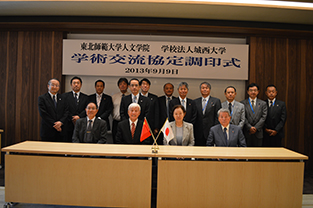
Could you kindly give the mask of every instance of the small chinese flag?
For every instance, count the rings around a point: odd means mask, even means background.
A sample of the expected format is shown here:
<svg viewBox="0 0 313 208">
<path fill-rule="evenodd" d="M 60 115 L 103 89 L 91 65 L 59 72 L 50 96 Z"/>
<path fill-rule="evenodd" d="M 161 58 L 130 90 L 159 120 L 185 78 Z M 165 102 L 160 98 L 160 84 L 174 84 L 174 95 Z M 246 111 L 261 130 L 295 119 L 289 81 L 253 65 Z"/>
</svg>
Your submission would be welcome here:
<svg viewBox="0 0 313 208">
<path fill-rule="evenodd" d="M 145 117 L 143 124 L 141 133 L 140 142 L 144 141 L 145 139 L 151 136 L 151 134 L 149 126 L 147 121 Z"/>
</svg>

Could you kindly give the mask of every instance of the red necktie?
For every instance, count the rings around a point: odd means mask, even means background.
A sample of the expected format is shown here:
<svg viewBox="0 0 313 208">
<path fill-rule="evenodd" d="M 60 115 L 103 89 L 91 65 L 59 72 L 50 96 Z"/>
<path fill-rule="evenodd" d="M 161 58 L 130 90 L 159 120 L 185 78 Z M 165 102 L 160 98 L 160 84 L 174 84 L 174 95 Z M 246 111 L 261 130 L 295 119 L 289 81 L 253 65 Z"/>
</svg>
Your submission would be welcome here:
<svg viewBox="0 0 313 208">
<path fill-rule="evenodd" d="M 132 138 L 134 138 L 135 128 L 135 123 L 133 123 L 131 124 L 132 128 L 131 126 L 131 132 Z"/>
</svg>

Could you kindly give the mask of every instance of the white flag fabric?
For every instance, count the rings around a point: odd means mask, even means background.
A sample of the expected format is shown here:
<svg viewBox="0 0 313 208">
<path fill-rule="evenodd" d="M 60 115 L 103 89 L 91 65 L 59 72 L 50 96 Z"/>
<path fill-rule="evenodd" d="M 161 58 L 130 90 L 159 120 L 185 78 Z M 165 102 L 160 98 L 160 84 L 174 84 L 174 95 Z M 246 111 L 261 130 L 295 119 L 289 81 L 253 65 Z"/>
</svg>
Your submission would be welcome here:
<svg viewBox="0 0 313 208">
<path fill-rule="evenodd" d="M 168 119 L 167 119 L 161 130 L 163 132 L 164 136 L 164 137 L 167 141 L 167 143 L 174 138 L 174 135 L 171 127 L 169 123 Z"/>
</svg>

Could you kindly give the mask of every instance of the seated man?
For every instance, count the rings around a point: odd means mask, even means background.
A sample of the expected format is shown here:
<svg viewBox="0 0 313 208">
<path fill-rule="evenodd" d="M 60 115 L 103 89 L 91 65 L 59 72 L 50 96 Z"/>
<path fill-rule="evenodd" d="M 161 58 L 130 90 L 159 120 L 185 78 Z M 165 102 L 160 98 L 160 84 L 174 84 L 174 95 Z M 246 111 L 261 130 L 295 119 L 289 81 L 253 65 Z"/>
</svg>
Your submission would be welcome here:
<svg viewBox="0 0 313 208">
<path fill-rule="evenodd" d="M 97 143 L 102 144 L 106 143 L 107 139 L 107 126 L 106 121 L 99 118 L 95 118 L 98 111 L 97 105 L 94 103 L 90 102 L 87 106 L 85 110 L 86 110 L 87 117 L 78 119 L 76 122 L 75 128 L 73 133 L 72 142 L 75 143 Z"/>
<path fill-rule="evenodd" d="M 129 118 L 122 121 L 118 123 L 117 131 L 116 136 L 116 143 L 119 144 L 149 144 L 151 138 L 149 137 L 141 142 L 140 143 L 140 139 L 143 123 L 143 121 L 138 119 L 139 116 L 141 112 L 141 108 L 139 104 L 135 103 L 131 103 L 128 107 L 128 114 Z"/>
<path fill-rule="evenodd" d="M 235 147 L 246 147 L 245 137 L 244 136 L 242 132 L 241 127 L 235 125 L 229 124 L 231 119 L 230 113 L 228 109 L 223 109 L 223 108 L 218 111 L 218 119 L 220 123 L 212 127 L 210 131 L 209 135 L 207 139 L 207 146 L 214 146 Z"/>
</svg>

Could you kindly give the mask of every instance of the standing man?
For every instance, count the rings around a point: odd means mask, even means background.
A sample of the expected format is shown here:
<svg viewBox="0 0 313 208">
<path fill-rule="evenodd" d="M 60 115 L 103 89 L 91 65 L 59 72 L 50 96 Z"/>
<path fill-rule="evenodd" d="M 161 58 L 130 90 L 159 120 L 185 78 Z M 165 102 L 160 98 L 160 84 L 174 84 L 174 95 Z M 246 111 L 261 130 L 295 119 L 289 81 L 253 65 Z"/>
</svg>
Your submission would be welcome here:
<svg viewBox="0 0 313 208">
<path fill-rule="evenodd" d="M 257 99 L 257 95 L 259 94 L 259 87 L 256 83 L 252 83 L 248 85 L 247 90 L 249 97 L 248 99 L 242 101 L 241 103 L 243 103 L 245 107 L 245 116 L 244 135 L 246 139 L 247 146 L 250 147 L 260 147 L 262 146 L 263 138 L 263 128 L 267 115 L 267 109 L 266 102 L 263 101 L 259 99 Z"/>
<path fill-rule="evenodd" d="M 95 118 L 98 111 L 97 107 L 95 103 L 89 103 L 86 108 L 86 111 L 87 117 L 85 118 L 78 119 L 76 123 L 75 128 L 73 135 L 72 142 L 75 143 L 94 143 L 105 144 L 107 139 L 107 128 L 106 121 L 99 118 Z"/>
<path fill-rule="evenodd" d="M 169 105 L 170 101 L 174 98 L 177 98 L 173 96 L 172 95 L 174 91 L 174 85 L 171 83 L 166 83 L 165 85 L 164 83 L 163 90 L 165 95 L 162 96 L 158 98 L 160 111 L 159 122 L 159 129 L 161 129 L 162 128 L 164 123 L 169 116 L 171 109 L 170 111 Z"/>
<path fill-rule="evenodd" d="M 128 88 L 128 80 L 125 78 L 120 78 L 117 84 L 120 91 L 112 96 L 113 104 L 113 109 L 112 116 L 113 120 L 112 131 L 113 143 L 115 144 L 116 142 L 116 138 L 115 140 L 117 129 L 118 123 L 121 121 L 120 110 L 121 101 L 122 97 L 123 97 L 130 94 L 127 90 Z"/>
<path fill-rule="evenodd" d="M 208 82 L 202 82 L 199 87 L 202 96 L 201 97 L 194 100 L 196 106 L 197 114 L 197 118 L 196 122 L 194 126 L 195 144 L 195 146 L 205 146 L 211 127 L 217 124 L 218 124 L 218 118 L 217 113 L 218 111 L 221 107 L 221 103 L 219 99 L 214 97 L 210 96 L 211 86 Z"/>
<path fill-rule="evenodd" d="M 264 135 L 263 146 L 268 147 L 281 147 L 281 141 L 284 136 L 284 126 L 286 121 L 287 115 L 286 109 L 285 102 L 276 99 L 277 93 L 277 89 L 275 85 L 268 85 L 266 88 L 266 96 L 268 97 L 267 104 L 267 109 L 268 111 L 266 120 L 264 126 Z"/>
<path fill-rule="evenodd" d="M 98 111 L 96 117 L 100 117 L 102 119 L 106 121 L 108 129 L 110 129 L 109 121 L 109 117 L 112 112 L 113 108 L 113 106 L 112 97 L 108 95 L 103 93 L 103 92 L 105 88 L 105 82 L 102 80 L 97 80 L 95 83 L 95 87 L 96 93 L 89 96 L 89 101 L 97 104 Z"/>
<path fill-rule="evenodd" d="M 139 104 L 141 109 L 140 114 L 138 118 L 139 120 L 143 120 L 145 119 L 143 118 L 148 116 L 150 103 L 149 99 L 147 97 L 143 96 L 139 93 L 140 87 L 139 80 L 135 78 L 132 78 L 129 82 L 129 88 L 131 92 L 131 94 L 123 97 L 121 101 L 120 111 L 121 119 L 124 120 L 129 118 L 128 111 L 128 107 L 131 103 L 135 103 Z"/>
<path fill-rule="evenodd" d="M 226 101 L 222 103 L 222 108 L 227 109 L 230 111 L 231 120 L 230 122 L 231 124 L 239 126 L 242 129 L 244 125 L 245 119 L 245 109 L 243 104 L 239 102 L 235 101 L 236 93 L 236 88 L 232 86 L 228 86 L 225 90 L 224 92 L 226 99 Z"/>
<path fill-rule="evenodd" d="M 117 130 L 116 139 L 117 144 L 149 144 L 151 139 L 151 137 L 148 138 L 140 142 L 141 133 L 143 125 L 143 121 L 138 119 L 141 112 L 141 109 L 139 104 L 135 103 L 131 103 L 128 108 L 128 114 L 129 118 L 119 122 Z"/>
<path fill-rule="evenodd" d="M 39 112 L 42 119 L 41 124 L 40 134 L 42 141 L 46 141 L 63 142 L 66 140 L 66 129 L 64 129 L 64 125 L 67 120 L 68 114 L 68 107 L 65 101 L 58 92 L 60 87 L 59 81 L 56 79 L 51 79 L 48 83 L 47 88 L 48 86 L 48 92 L 38 97 L 38 102 Z"/>
<path fill-rule="evenodd" d="M 218 119 L 220 123 L 212 127 L 209 134 L 207 141 L 207 146 L 212 146 L 235 147 L 246 147 L 245 137 L 244 136 L 242 132 L 242 129 L 238 126 L 230 124 L 231 117 L 228 109 L 223 108 L 218 111 Z"/>
<path fill-rule="evenodd" d="M 170 112 L 169 115 L 169 121 L 174 121 L 173 112 L 173 107 L 176 105 L 180 105 L 184 106 L 185 110 L 186 110 L 186 114 L 183 120 L 189 123 L 195 124 L 197 114 L 196 109 L 195 103 L 191 99 L 187 98 L 188 90 L 189 92 L 188 83 L 184 82 L 180 82 L 182 83 L 179 83 L 178 88 L 179 97 L 177 98 L 173 98 L 169 105 Z"/>
<path fill-rule="evenodd" d="M 69 113 L 66 125 L 67 125 L 67 142 L 71 142 L 75 124 L 77 120 L 81 118 L 86 117 L 86 114 L 85 109 L 88 103 L 89 99 L 87 95 L 81 92 L 80 92 L 82 85 L 82 81 L 80 77 L 75 76 L 71 79 L 70 83 L 72 90 L 73 91 L 65 93 L 61 96 L 63 96 L 68 106 Z"/>
<path fill-rule="evenodd" d="M 151 129 L 155 136 L 158 132 L 159 126 L 159 107 L 158 96 L 155 95 L 151 93 L 149 93 L 149 91 L 151 84 L 150 80 L 146 79 L 148 78 L 144 78 L 140 81 L 141 91 L 141 95 L 145 96 L 146 97 L 150 100 L 150 108 L 147 116 L 147 120 Z"/>
</svg>

